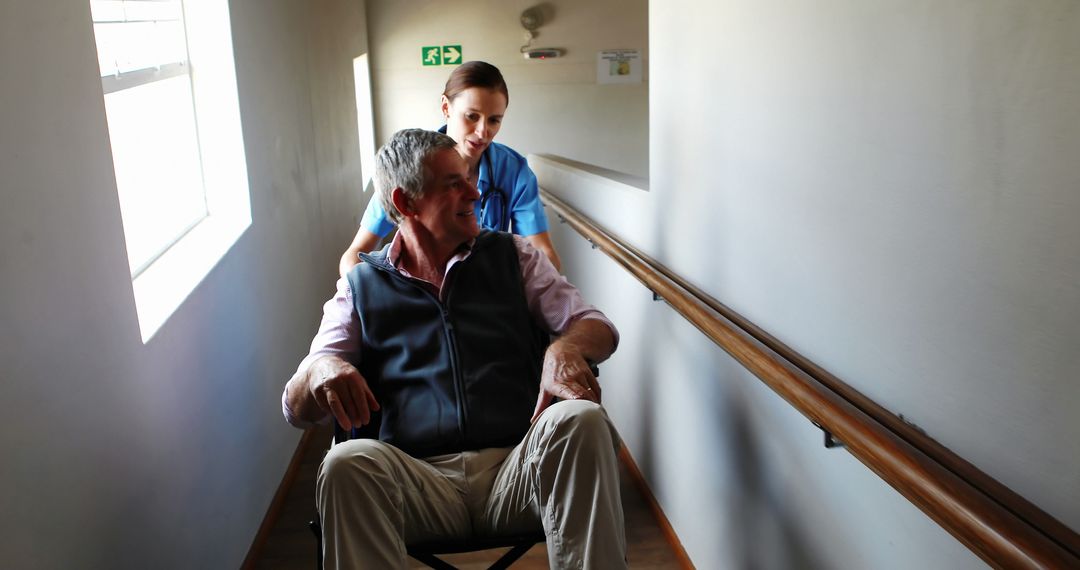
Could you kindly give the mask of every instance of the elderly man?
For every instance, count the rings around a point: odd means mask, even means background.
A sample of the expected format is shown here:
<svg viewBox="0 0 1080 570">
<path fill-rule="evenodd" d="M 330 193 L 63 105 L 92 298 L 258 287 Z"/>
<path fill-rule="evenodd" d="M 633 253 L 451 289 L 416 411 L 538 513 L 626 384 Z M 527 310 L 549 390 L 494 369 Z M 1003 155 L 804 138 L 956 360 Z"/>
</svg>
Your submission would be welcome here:
<svg viewBox="0 0 1080 570">
<path fill-rule="evenodd" d="M 624 568 L 626 548 L 615 451 L 618 436 L 600 405 L 600 386 L 586 363 L 604 361 L 617 346 L 617 331 L 603 315 L 585 302 L 543 255 L 518 236 L 480 230 L 474 214 L 479 195 L 452 138 L 431 131 L 400 131 L 377 153 L 376 186 L 385 209 L 399 223 L 399 232 L 387 247 L 368 256 L 338 283 L 338 295 L 326 303 L 321 328 L 282 397 L 286 419 L 298 428 L 333 419 L 347 430 L 369 423 L 375 410 L 382 412 L 378 439 L 356 439 L 334 445 L 322 463 L 317 484 L 317 502 L 324 531 L 324 552 L 327 568 L 399 568 L 405 566 L 406 542 L 542 530 L 547 534 L 550 565 L 557 568 Z"/>
</svg>

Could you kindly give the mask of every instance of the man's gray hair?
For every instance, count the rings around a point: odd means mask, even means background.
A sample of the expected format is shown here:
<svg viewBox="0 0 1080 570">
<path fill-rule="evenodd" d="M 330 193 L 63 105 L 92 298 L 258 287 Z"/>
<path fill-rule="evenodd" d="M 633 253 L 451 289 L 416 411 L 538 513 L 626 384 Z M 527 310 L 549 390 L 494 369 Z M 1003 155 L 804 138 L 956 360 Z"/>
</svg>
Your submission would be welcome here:
<svg viewBox="0 0 1080 570">
<path fill-rule="evenodd" d="M 426 166 L 426 160 L 441 150 L 456 148 L 456 142 L 450 137 L 441 133 L 420 129 L 406 129 L 396 132 L 387 143 L 382 146 L 376 156 L 375 165 L 374 185 L 384 210 L 393 222 L 400 224 L 403 217 L 393 204 L 391 195 L 394 189 L 400 187 L 410 199 L 415 200 L 422 196 L 425 184 L 430 175 Z"/>
</svg>

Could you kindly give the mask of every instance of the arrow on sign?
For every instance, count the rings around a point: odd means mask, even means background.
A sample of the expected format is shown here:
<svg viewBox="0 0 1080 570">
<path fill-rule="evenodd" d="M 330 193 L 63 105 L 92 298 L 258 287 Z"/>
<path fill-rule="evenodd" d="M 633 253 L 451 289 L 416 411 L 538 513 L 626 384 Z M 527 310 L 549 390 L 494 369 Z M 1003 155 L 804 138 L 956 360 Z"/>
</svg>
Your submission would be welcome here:
<svg viewBox="0 0 1080 570">
<path fill-rule="evenodd" d="M 461 57 L 461 53 L 458 46 L 443 46 L 442 56 L 444 65 L 460 63 Z"/>
</svg>

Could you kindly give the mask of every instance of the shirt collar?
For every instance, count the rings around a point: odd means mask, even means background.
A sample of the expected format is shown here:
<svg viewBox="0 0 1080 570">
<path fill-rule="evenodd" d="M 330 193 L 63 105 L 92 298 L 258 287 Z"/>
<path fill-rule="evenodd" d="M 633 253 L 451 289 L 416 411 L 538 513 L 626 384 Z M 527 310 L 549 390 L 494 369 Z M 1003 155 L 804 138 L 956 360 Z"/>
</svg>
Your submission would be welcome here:
<svg viewBox="0 0 1080 570">
<path fill-rule="evenodd" d="M 483 193 L 490 184 L 491 173 L 489 168 L 491 160 L 490 154 L 492 142 L 484 152 L 479 163 L 477 186 L 479 192 Z"/>
<path fill-rule="evenodd" d="M 410 274 L 399 264 L 403 246 L 403 240 L 400 230 L 394 235 L 387 251 L 387 260 L 401 275 L 411 278 L 418 279 Z M 475 238 L 462 244 L 448 262 L 445 269 L 444 278 L 449 272 L 451 267 L 471 255 L 472 249 L 475 243 Z"/>
</svg>

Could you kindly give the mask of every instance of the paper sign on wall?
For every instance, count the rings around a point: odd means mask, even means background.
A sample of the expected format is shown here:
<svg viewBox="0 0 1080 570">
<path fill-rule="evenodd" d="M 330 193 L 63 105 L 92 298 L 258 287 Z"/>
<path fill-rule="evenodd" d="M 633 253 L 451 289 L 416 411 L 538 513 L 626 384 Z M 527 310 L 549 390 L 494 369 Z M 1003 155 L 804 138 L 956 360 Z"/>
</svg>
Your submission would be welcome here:
<svg viewBox="0 0 1080 570">
<path fill-rule="evenodd" d="M 635 49 L 619 49 L 615 50 L 603 50 L 598 52 L 597 65 L 597 83 L 602 84 L 618 84 L 641 83 L 642 79 L 642 66 L 639 51 Z"/>
</svg>

